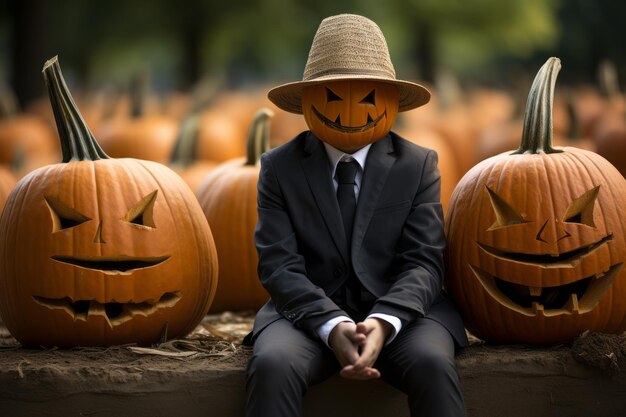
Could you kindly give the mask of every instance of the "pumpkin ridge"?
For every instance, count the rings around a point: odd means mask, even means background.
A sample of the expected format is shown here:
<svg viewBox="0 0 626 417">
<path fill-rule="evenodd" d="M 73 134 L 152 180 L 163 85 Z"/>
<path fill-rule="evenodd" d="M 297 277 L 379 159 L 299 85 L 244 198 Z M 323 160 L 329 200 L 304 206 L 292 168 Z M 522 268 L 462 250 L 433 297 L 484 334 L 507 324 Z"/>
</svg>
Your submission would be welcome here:
<svg viewBox="0 0 626 417">
<path fill-rule="evenodd" d="M 164 190 L 170 189 L 163 186 L 155 174 L 150 170 L 148 165 L 154 165 L 146 161 L 140 160 L 136 160 L 143 170 L 148 173 L 151 178 L 155 181 L 159 189 Z M 193 312 L 193 316 L 187 323 L 195 322 L 200 313 L 198 310 L 201 308 L 201 303 L 194 303 L 195 308 Z M 174 222 L 176 233 L 176 240 L 180 242 L 180 229 L 178 222 Z M 170 213 L 174 212 L 170 203 L 169 198 L 164 198 Z M 197 268 L 198 272 L 202 269 L 199 263 L 200 257 L 196 257 L 197 261 Z M 197 236 L 193 233 L 194 243 L 196 243 L 193 247 L 197 247 Z M 188 329 L 189 323 L 185 327 L 185 334 L 193 329 Z M 181 194 L 180 200 L 184 201 L 186 206 L 186 198 L 185 200 Z M 179 188 L 175 189 L 180 196 L 181 190 Z M 162 196 L 166 197 L 164 192 Z M 204 299 L 205 294 L 202 295 Z M 197 295 L 196 298 L 200 298 Z M 192 221 L 191 218 L 188 220 Z"/>
<path fill-rule="evenodd" d="M 589 161 L 602 177 L 604 181 L 610 184 L 610 178 L 605 177 L 605 171 L 601 170 L 597 163 L 599 159 L 587 152 L 582 152 L 584 153 L 577 154 Z M 619 305 L 621 299 L 617 291 L 611 290 L 611 296 L 606 303 L 610 309 L 614 309 L 614 305 Z M 601 328 L 607 328 L 607 326 L 618 329 L 626 326 L 620 322 L 615 317 L 614 326 L 610 326 L 611 322 L 613 322 L 612 317 L 604 317 L 604 321 Z M 617 213 L 621 212 L 619 203 L 614 197 L 611 201 L 613 205 L 610 215 L 616 215 L 613 213 Z M 626 231 L 623 226 L 623 222 L 618 224 L 621 228 L 620 233 L 614 232 L 617 236 L 623 237 L 626 236 Z M 613 251 L 610 251 L 610 263 L 614 264 L 620 261 L 615 259 Z M 603 206 L 599 208 L 603 218 L 606 216 L 606 212 Z M 589 170 L 587 164 L 584 165 Z M 621 202 L 626 204 L 626 201 Z"/>
</svg>

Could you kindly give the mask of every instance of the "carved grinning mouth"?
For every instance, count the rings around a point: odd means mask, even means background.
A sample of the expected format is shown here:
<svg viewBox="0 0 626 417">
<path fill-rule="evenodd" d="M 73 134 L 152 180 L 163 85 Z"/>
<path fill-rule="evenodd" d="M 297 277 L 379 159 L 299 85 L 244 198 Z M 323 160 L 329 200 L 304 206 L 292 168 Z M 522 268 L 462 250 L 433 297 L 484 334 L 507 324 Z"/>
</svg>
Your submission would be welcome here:
<svg viewBox="0 0 626 417">
<path fill-rule="evenodd" d="M 338 115 L 336 120 L 332 121 L 326 117 L 313 106 L 312 105 L 312 109 L 315 115 L 327 126 L 331 128 L 342 132 L 349 133 L 355 133 L 362 132 L 376 126 L 382 119 L 386 114 L 386 109 L 377 119 L 373 120 L 368 112 L 367 120 L 366 124 L 359 126 L 345 126 L 341 124 L 340 114 Z"/>
<path fill-rule="evenodd" d="M 558 255 L 542 254 L 531 254 L 511 252 L 505 251 L 479 243 L 478 244 L 481 250 L 497 258 L 513 262 L 533 265 L 545 268 L 573 268 L 586 256 L 594 252 L 613 239 L 613 235 L 609 234 L 599 241 L 593 244 L 584 246 L 574 250 L 562 253 Z"/>
<path fill-rule="evenodd" d="M 63 263 L 72 265 L 76 267 L 100 271 L 106 274 L 119 275 L 128 275 L 138 269 L 143 269 L 153 267 L 166 261 L 170 256 L 139 258 L 125 256 L 106 257 L 79 257 L 57 256 L 52 256 L 51 259 Z"/>
<path fill-rule="evenodd" d="M 541 316 L 550 317 L 565 314 L 584 314 L 593 310 L 607 290 L 611 287 L 623 264 L 619 263 L 610 267 L 608 271 L 590 276 L 566 285 L 549 287 L 532 287 L 511 283 L 488 273 L 480 268 L 470 265 L 473 272 L 487 292 L 501 304 L 526 316 Z"/>
<path fill-rule="evenodd" d="M 114 301 L 103 303 L 93 300 L 73 300 L 69 297 L 61 298 L 50 298 L 39 296 L 33 296 L 33 299 L 39 304 L 50 309 L 60 310 L 64 311 L 75 320 L 87 321 L 88 317 L 99 316 L 104 317 L 111 328 L 120 325 L 137 316 L 142 316 L 146 317 L 158 310 L 164 308 L 173 307 L 181 298 L 178 292 L 167 292 L 158 300 L 148 300 L 138 303 L 130 302 L 122 303 Z"/>
</svg>

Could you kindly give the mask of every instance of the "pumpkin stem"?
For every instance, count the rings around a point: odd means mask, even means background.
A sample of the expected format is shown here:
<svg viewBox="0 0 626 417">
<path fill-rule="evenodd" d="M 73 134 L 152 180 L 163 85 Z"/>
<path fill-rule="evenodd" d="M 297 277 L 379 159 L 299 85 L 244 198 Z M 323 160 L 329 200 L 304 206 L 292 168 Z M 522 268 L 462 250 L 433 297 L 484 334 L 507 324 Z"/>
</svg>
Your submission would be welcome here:
<svg viewBox="0 0 626 417">
<path fill-rule="evenodd" d="M 16 98 L 12 91 L 6 88 L 0 88 L 0 119 L 3 119 L 18 115 L 18 107 Z"/>
<path fill-rule="evenodd" d="M 57 55 L 44 64 L 42 72 L 48 91 L 51 104 L 59 134 L 64 162 L 88 160 L 110 159 L 100 147 L 81 115 L 70 93 L 62 74 Z"/>
<path fill-rule="evenodd" d="M 198 139 L 199 129 L 201 114 L 196 112 L 187 117 L 181 122 L 181 126 L 179 134 L 176 140 L 170 161 L 173 165 L 177 165 L 183 167 L 187 167 L 193 164 L 198 159 L 196 154 Z"/>
<path fill-rule="evenodd" d="M 598 80 L 601 92 L 608 101 L 613 101 L 621 99 L 622 96 L 620 90 L 617 69 L 612 61 L 604 60 L 599 64 L 598 73 Z"/>
<path fill-rule="evenodd" d="M 149 76 L 146 70 L 141 71 L 132 79 L 130 87 L 131 103 L 131 118 L 140 118 L 145 114 L 145 110 L 148 93 Z"/>
<path fill-rule="evenodd" d="M 247 142 L 247 159 L 245 165 L 250 166 L 256 165 L 263 153 L 269 149 L 269 130 L 270 126 L 269 119 L 273 116 L 273 112 L 267 108 L 261 108 L 254 116 L 249 132 Z"/>
<path fill-rule="evenodd" d="M 563 151 L 552 148 L 552 140 L 553 130 L 552 117 L 555 86 L 557 75 L 561 67 L 560 60 L 555 57 L 551 57 L 546 62 L 539 70 L 531 86 L 527 100 L 521 144 L 517 151 L 512 154 L 519 154 L 558 153 Z"/>
<path fill-rule="evenodd" d="M 197 149 L 200 124 L 203 112 L 215 99 L 219 90 L 219 83 L 212 81 L 208 81 L 202 83 L 197 86 L 193 94 L 191 109 L 189 113 L 181 123 L 181 128 L 174 147 L 170 161 L 173 165 L 177 165 L 183 167 L 188 167 L 197 161 Z"/>
<path fill-rule="evenodd" d="M 581 127 L 576 106 L 574 94 L 571 89 L 567 89 L 565 97 L 566 97 L 566 109 L 569 121 L 569 126 L 567 134 L 567 138 L 572 141 L 578 141 L 582 138 Z"/>
</svg>

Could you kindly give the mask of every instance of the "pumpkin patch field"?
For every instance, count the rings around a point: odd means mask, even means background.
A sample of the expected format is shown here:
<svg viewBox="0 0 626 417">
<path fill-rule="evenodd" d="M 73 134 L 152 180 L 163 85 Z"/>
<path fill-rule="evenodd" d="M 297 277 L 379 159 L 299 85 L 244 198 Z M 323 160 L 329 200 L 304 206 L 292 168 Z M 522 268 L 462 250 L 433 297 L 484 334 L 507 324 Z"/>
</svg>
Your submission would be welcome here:
<svg viewBox="0 0 626 417">
<path fill-rule="evenodd" d="M 188 335 L 207 313 L 255 312 L 269 297 L 258 281 L 253 236 L 256 219 L 256 188 L 259 154 L 296 136 L 307 124 L 286 122 L 265 96 L 265 87 L 243 91 L 212 89 L 201 99 L 190 97 L 186 110 L 167 114 L 138 78 L 130 95 L 112 99 L 96 122 L 98 100 L 75 101 L 55 58 L 46 63 L 43 74 L 49 93 L 49 114 L 6 115 L 7 155 L 0 172 L 4 213 L 0 223 L 0 312 L 4 324 L 21 345 L 50 347 L 107 346 L 129 343 L 148 345 Z M 389 127 L 417 144 L 437 150 L 447 237 L 445 288 L 461 310 L 469 332 L 488 343 L 521 343 L 539 346 L 570 342 L 587 330 L 618 334 L 626 330 L 624 219 L 620 209 L 626 205 L 626 185 L 612 152 L 600 155 L 601 144 L 623 106 L 623 97 L 602 98 L 598 91 L 594 116 L 583 116 L 585 100 L 594 94 L 589 87 L 560 89 L 556 81 L 561 65 L 559 58 L 549 58 L 529 87 L 525 110 L 521 116 L 512 92 L 483 88 L 470 90 L 443 106 L 433 85 L 433 101 L 418 111 L 401 113 L 385 107 L 367 118 L 384 118 Z M 303 97 L 308 109 L 341 118 L 343 101 L 382 103 L 394 91 L 337 81 L 330 88 L 307 88 Z M 364 116 L 355 114 L 341 119 L 341 126 L 363 125 Z M 356 146 L 348 128 L 333 140 Z M 304 113 L 321 133 L 328 128 L 319 117 Z M 584 143 L 573 134 L 575 126 L 586 126 Z M 279 123 L 280 139 L 272 134 Z M 33 126 L 48 135 L 33 134 Z M 98 128 L 91 131 L 87 119 Z"/>
<path fill-rule="evenodd" d="M 429 279 L 437 273 L 426 264 L 406 267 L 406 259 L 424 260 L 408 242 L 428 242 L 427 230 L 444 230 L 446 241 L 440 272 L 441 290 L 461 314 L 470 345 L 455 352 L 468 417 L 626 416 L 626 55 L 624 51 L 626 2 L 518 0 L 432 1 L 287 1 L 251 0 L 244 2 L 92 0 L 88 2 L 17 0 L 0 3 L 0 416 L 244 416 L 247 364 L 254 350 L 247 344 L 257 311 L 270 299 L 258 273 L 259 255 L 255 240 L 260 212 L 279 223 L 270 248 L 258 239 L 263 259 L 289 259 L 286 276 L 354 277 L 356 243 L 340 249 L 344 269 L 302 233 L 320 224 L 311 214 L 336 208 L 337 220 L 344 222 L 339 200 L 324 208 L 339 177 L 327 179 L 328 193 L 320 200 L 311 176 L 297 188 L 274 173 L 272 156 L 261 171 L 261 155 L 273 149 L 309 151 L 296 140 L 304 130 L 345 154 L 359 150 L 394 133 L 388 153 L 413 151 L 413 144 L 436 151 L 439 179 L 414 189 L 426 194 L 440 188 L 440 202 L 418 207 L 417 199 L 385 190 L 376 205 L 361 203 L 361 186 L 391 190 L 384 181 L 412 181 L 398 176 L 364 175 L 367 158 L 354 178 L 356 217 L 369 212 L 378 219 L 364 225 L 355 239 L 372 235 L 382 223 L 403 232 L 395 248 L 380 239 L 357 256 L 389 254 L 393 267 L 381 266 L 381 280 L 393 281 L 409 270 Z M 302 65 L 319 21 L 337 13 L 359 14 L 378 22 L 394 66 L 364 71 L 319 58 L 325 69 L 308 80 Z M 409 417 L 405 394 L 382 381 L 351 381 L 338 375 L 310 388 L 304 399 L 304 417 Z M 421 230 L 397 219 L 440 209 L 444 220 Z M 267 93 L 291 84 L 301 85 L 286 107 L 276 106 Z M 400 82 L 424 87 L 410 108 Z M 325 302 L 340 304 L 343 288 L 325 299 L 321 285 L 309 288 Z M 272 185 L 259 198 L 258 180 L 262 171 Z M 405 169 L 407 158 L 389 158 L 390 169 Z M 405 299 L 408 286 L 389 284 Z M 357 47 L 343 51 L 348 59 L 363 52 Z M 288 295 L 306 304 L 307 292 Z M 292 204 L 303 192 L 315 197 Z M 364 51 L 372 39 L 356 39 Z M 424 305 L 436 316 L 438 305 Z M 305 173 L 306 163 L 294 166 Z"/>
</svg>

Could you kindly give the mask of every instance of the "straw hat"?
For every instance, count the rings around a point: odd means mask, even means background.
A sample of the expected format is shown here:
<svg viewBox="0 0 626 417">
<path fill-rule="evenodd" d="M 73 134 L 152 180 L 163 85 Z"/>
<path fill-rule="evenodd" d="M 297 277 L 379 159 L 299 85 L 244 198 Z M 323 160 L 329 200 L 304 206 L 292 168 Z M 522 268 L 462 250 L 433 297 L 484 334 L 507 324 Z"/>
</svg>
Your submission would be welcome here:
<svg viewBox="0 0 626 417">
<path fill-rule="evenodd" d="M 341 14 L 325 18 L 321 23 L 314 37 L 305 68 L 302 81 L 289 83 L 274 88 L 268 92 L 269 99 L 280 108 L 293 113 L 302 114 L 301 98 L 303 88 L 307 86 L 337 80 L 346 80 L 355 79 L 379 81 L 395 85 L 399 93 L 399 111 L 406 111 L 427 103 L 431 97 L 429 91 L 421 85 L 407 81 L 397 80 L 384 35 L 376 23 L 362 16 L 350 14 Z"/>
</svg>

